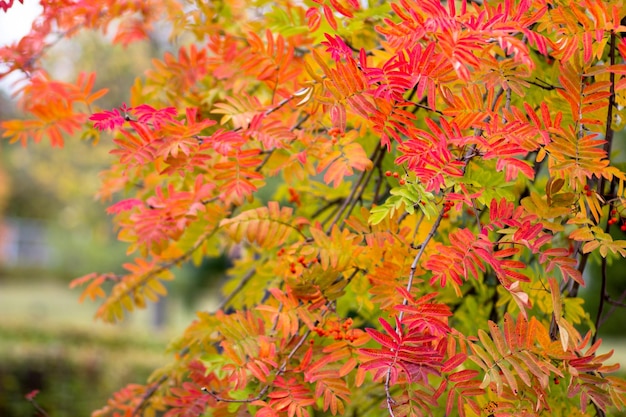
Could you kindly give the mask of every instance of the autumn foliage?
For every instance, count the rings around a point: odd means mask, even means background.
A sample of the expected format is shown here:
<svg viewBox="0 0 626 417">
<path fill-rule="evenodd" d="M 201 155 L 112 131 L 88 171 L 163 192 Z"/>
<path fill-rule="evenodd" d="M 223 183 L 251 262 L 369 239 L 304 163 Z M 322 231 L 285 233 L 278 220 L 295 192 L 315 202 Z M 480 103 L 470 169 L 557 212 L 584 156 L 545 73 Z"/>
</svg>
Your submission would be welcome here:
<svg viewBox="0 0 626 417">
<path fill-rule="evenodd" d="M 13 142 L 49 140 L 58 147 L 73 134 L 114 141 L 116 162 L 102 175 L 102 197 L 130 254 L 124 274 L 94 273 L 75 280 L 71 286 L 83 288 L 81 297 L 101 302 L 95 318 L 109 323 L 168 294 L 164 282 L 174 279 L 173 267 L 224 253 L 234 254 L 218 312 L 198 311 L 196 320 L 171 344 L 172 364 L 156 371 L 146 384 L 123 387 L 93 416 L 310 416 L 314 415 L 475 416 L 604 415 L 626 406 L 626 381 L 614 375 L 618 368 L 602 349 L 599 324 L 608 304 L 621 304 L 605 292 L 607 262 L 623 262 L 626 251 L 619 229 L 626 230 L 626 173 L 614 161 L 613 142 L 624 126 L 626 97 L 626 5 L 621 1 L 522 0 L 472 1 L 401 0 L 390 2 L 343 0 L 276 1 L 42 0 L 43 12 L 30 34 L 14 45 L 0 49 L 6 72 L 28 75 L 18 94 L 27 119 L 1 122 L 3 136 Z M 69 37 L 82 30 L 103 31 L 116 43 L 145 42 L 157 21 L 166 21 L 175 52 L 166 54 L 135 79 L 130 102 L 109 110 L 96 107 L 105 90 L 93 91 L 95 74 L 82 74 L 74 83 L 51 79 L 39 62 L 58 34 Z M 586 311 L 577 292 L 590 278 L 584 269 L 593 261 L 602 265 L 600 311 Z"/>
</svg>

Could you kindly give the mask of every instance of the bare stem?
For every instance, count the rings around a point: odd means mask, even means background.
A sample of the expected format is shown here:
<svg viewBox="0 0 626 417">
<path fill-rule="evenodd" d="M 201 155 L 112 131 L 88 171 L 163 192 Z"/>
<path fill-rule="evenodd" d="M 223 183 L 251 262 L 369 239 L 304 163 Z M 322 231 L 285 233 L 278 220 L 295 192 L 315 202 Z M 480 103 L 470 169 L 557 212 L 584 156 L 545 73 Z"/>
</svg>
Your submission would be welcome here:
<svg viewBox="0 0 626 417">
<path fill-rule="evenodd" d="M 253 268 L 253 269 L 249 270 L 245 275 L 240 281 L 236 288 L 225 298 L 220 302 L 216 310 L 221 310 L 227 306 L 234 298 L 245 286 L 252 278 L 257 270 Z"/>
<path fill-rule="evenodd" d="M 354 200 L 358 190 L 369 172 L 363 171 L 359 177 L 356 183 L 352 189 L 349 195 L 343 202 L 327 229 L 326 233 L 328 234 L 339 220 L 343 214 L 350 203 Z M 382 148 L 378 147 L 376 149 L 370 157 L 370 160 L 378 160 L 377 156 L 380 151 L 382 154 Z M 366 181 L 362 189 L 364 190 L 366 185 Z M 371 176 L 371 173 L 368 177 L 368 181 Z"/>
<path fill-rule="evenodd" d="M 168 379 L 168 375 L 163 375 L 155 382 L 154 382 L 141 398 L 140 402 L 137 405 L 133 410 L 131 416 L 133 417 L 137 415 L 143 408 L 147 402 L 154 394 L 163 383 Z"/>
<path fill-rule="evenodd" d="M 601 318 L 603 314 L 604 305 L 606 297 L 607 273 L 607 261 L 605 257 L 602 257 L 601 262 L 601 281 L 600 298 L 599 303 L 598 310 L 595 322 L 595 331 L 592 338 L 592 344 L 595 343 L 599 332 L 599 328 L 601 324 Z"/>
<path fill-rule="evenodd" d="M 39 413 L 44 417 L 50 417 L 50 416 L 37 402 L 34 398 L 30 399 L 27 399 L 33 406 L 37 411 Z"/>
<path fill-rule="evenodd" d="M 434 236 L 436 232 L 439 227 L 444 215 L 444 210 L 442 209 L 439 214 L 435 222 L 431 228 L 428 234 L 424 240 L 421 244 L 420 249 L 415 257 L 412 262 L 408 281 L 406 289 L 410 293 L 413 283 L 416 269 L 419 262 L 427 246 L 430 241 Z M 403 316 L 403 312 L 400 312 L 399 317 L 400 322 Z M 407 305 L 408 301 L 406 298 L 403 301 L 403 305 Z"/>
</svg>

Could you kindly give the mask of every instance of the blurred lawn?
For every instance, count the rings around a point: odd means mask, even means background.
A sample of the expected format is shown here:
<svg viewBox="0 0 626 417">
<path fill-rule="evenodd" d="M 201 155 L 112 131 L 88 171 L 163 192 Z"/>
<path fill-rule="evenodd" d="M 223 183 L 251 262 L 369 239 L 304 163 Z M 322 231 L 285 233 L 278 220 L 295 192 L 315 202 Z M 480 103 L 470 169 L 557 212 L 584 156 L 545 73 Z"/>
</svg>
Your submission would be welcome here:
<svg viewBox="0 0 626 417">
<path fill-rule="evenodd" d="M 88 416 L 91 411 L 103 407 L 112 393 L 129 383 L 144 384 L 152 371 L 168 364 L 173 360 L 172 355 L 165 352 L 167 344 L 172 337 L 180 333 L 194 318 L 194 309 L 185 309 L 175 296 L 167 300 L 165 325 L 159 328 L 154 327 L 154 305 L 127 315 L 123 322 L 113 325 L 94 321 L 93 317 L 99 303 L 90 302 L 78 303 L 80 289 L 72 290 L 58 281 L 42 282 L 12 280 L 0 282 L 0 417 L 33 417 L 35 410 L 23 397 L 34 388 L 40 390 L 37 400 L 50 415 L 56 417 Z M 202 309 L 213 310 L 215 301 L 203 298 L 198 304 Z"/>
<path fill-rule="evenodd" d="M 0 323 L 7 321 L 35 322 L 40 324 L 85 326 L 95 331 L 114 331 L 133 337 L 140 333 L 153 335 L 157 332 L 167 338 L 176 334 L 186 327 L 195 318 L 192 310 L 183 308 L 182 302 L 171 297 L 166 299 L 166 306 L 167 322 L 164 328 L 157 330 L 152 325 L 154 313 L 154 305 L 150 304 L 146 310 L 136 310 L 132 313 L 126 315 L 123 322 L 113 325 L 94 321 L 94 315 L 99 305 L 98 301 L 92 302 L 88 299 L 80 304 L 78 300 L 81 292 L 80 288 L 71 290 L 66 286 L 58 282 L 21 282 L 13 280 L 5 283 L 0 282 Z M 211 310 L 217 302 L 208 297 L 201 300 L 198 304 L 202 309 Z"/>
</svg>

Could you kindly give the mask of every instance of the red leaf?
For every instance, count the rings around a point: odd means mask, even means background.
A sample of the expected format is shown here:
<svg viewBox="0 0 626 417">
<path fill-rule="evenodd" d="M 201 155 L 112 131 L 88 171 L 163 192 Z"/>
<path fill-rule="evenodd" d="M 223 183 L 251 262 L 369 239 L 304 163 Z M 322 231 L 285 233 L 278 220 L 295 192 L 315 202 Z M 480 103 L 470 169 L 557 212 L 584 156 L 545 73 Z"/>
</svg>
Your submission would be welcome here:
<svg viewBox="0 0 626 417">
<path fill-rule="evenodd" d="M 329 6 L 323 4 L 322 9 L 323 7 L 323 12 L 327 20 L 331 27 L 336 31 L 338 27 L 332 10 Z"/>
<path fill-rule="evenodd" d="M 40 391 L 38 389 L 34 389 L 36 390 L 33 390 L 27 394 L 26 393 L 25 398 L 29 401 L 33 401 Z M 2 6 L 0 3 L 0 7 Z"/>
<path fill-rule="evenodd" d="M 100 131 L 108 129 L 109 130 L 113 130 L 122 126 L 125 122 L 125 118 L 118 109 L 115 109 L 111 111 L 106 110 L 101 112 L 92 114 L 89 118 L 89 120 L 94 121 L 94 127 Z"/>
<path fill-rule="evenodd" d="M 141 104 L 143 105 L 138 106 L 133 109 L 138 118 L 138 121 L 145 124 L 152 123 L 153 128 L 156 130 L 160 129 L 161 125 L 166 122 L 172 121 L 177 114 L 177 110 L 173 107 L 169 107 L 158 110 L 146 104 Z"/>
<path fill-rule="evenodd" d="M 142 200 L 132 198 L 130 199 L 126 199 L 112 205 L 106 209 L 108 214 L 117 214 L 123 211 L 127 211 L 131 209 L 136 206 L 140 206 L 144 204 Z"/>
<path fill-rule="evenodd" d="M 334 37 L 326 33 L 324 34 L 327 40 L 320 43 L 326 46 L 326 52 L 330 53 L 332 58 L 336 61 L 339 61 L 343 59 L 346 60 L 352 57 L 352 51 L 338 35 Z"/>
</svg>

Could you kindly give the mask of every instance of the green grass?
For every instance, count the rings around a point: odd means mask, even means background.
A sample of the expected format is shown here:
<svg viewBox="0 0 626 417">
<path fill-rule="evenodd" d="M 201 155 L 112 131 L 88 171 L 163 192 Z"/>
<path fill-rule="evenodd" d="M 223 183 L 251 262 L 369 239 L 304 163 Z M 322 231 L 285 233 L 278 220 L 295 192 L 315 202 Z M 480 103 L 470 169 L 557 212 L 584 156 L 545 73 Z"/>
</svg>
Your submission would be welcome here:
<svg viewBox="0 0 626 417">
<path fill-rule="evenodd" d="M 106 331 L 91 329 L 85 326 L 54 324 L 49 322 L 1 320 L 0 325 L 0 415 L 8 417 L 34 416 L 34 407 L 24 399 L 25 394 L 35 389 L 40 390 L 36 400 L 50 416 L 59 417 L 87 416 L 93 411 L 104 406 L 113 393 L 129 383 L 145 384 L 152 371 L 166 365 L 173 359 L 164 352 L 166 344 L 162 337 L 137 336 L 132 338 L 113 329 Z"/>
<path fill-rule="evenodd" d="M 0 283 L 0 323 L 7 321 L 33 322 L 38 324 L 84 326 L 93 330 L 106 331 L 113 329 L 121 334 L 126 334 L 131 337 L 135 337 L 138 332 L 154 334 L 156 330 L 152 324 L 154 311 L 154 304 L 143 310 L 139 309 L 125 316 L 123 321 L 115 325 L 94 321 L 94 315 L 99 305 L 99 301 L 93 302 L 88 299 L 79 304 L 80 288 L 71 290 L 63 284 L 56 282 L 17 282 L 13 281 L 9 283 Z M 168 337 L 173 336 L 181 331 L 194 319 L 193 311 L 183 308 L 180 301 L 168 298 L 166 302 L 167 320 L 166 326 L 158 331 Z M 202 299 L 200 304 L 210 310 L 215 303 L 210 297 Z"/>
<path fill-rule="evenodd" d="M 79 303 L 80 289 L 72 290 L 57 280 L 0 280 L 0 415 L 11 417 L 34 416 L 33 406 L 24 399 L 24 395 L 34 389 L 42 390 L 36 399 L 52 417 L 70 417 L 88 415 L 94 410 L 102 407 L 113 393 L 129 383 L 144 384 L 153 371 L 170 363 L 174 357 L 166 352 L 167 343 L 194 319 L 193 309 L 187 309 L 173 297 L 166 299 L 167 320 L 165 326 L 157 328 L 153 325 L 154 306 L 128 314 L 122 322 L 114 325 L 94 321 L 94 315 L 99 305 L 99 301 Z M 205 297 L 200 300 L 201 305 L 212 311 L 215 301 Z"/>
</svg>

